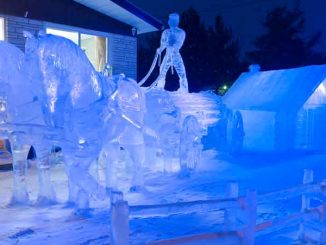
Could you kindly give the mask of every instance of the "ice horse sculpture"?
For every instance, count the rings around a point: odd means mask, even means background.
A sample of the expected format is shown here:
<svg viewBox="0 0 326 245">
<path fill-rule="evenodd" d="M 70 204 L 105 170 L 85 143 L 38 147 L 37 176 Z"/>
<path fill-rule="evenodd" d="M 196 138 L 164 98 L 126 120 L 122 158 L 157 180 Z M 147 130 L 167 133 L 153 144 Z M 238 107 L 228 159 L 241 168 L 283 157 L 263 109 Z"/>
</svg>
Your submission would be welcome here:
<svg viewBox="0 0 326 245">
<path fill-rule="evenodd" d="M 47 127 L 64 128 L 64 140 L 57 143 L 64 148 L 67 165 L 67 169 L 70 185 L 70 199 L 85 207 L 88 207 L 88 199 L 91 194 L 101 199 L 105 194 L 105 189 L 96 182 L 89 173 L 89 168 L 92 162 L 96 160 L 104 145 L 110 152 L 110 160 L 119 144 L 129 151 L 134 163 L 134 170 L 133 183 L 134 189 L 142 184 L 142 161 L 144 150 L 142 135 L 143 131 L 143 114 L 145 110 L 143 95 L 136 82 L 123 76 L 107 77 L 96 72 L 83 51 L 69 40 L 51 35 L 40 35 L 37 39 L 30 35 L 26 44 L 26 59 L 33 64 L 34 70 L 29 74 L 37 81 L 37 89 L 40 93 L 40 99 Z M 111 167 L 112 161 L 108 161 L 107 168 L 107 179 L 112 178 Z M 107 187 L 111 187 L 111 180 L 107 180 Z"/>
<path fill-rule="evenodd" d="M 42 116 L 35 102 L 35 94 L 32 88 L 30 80 L 26 78 L 27 74 L 24 63 L 24 54 L 16 47 L 5 42 L 0 41 L 0 86 L 1 122 L 0 134 L 2 138 L 10 138 L 13 160 L 14 186 L 12 200 L 11 202 L 20 204 L 27 203 L 29 199 L 25 180 L 25 176 L 27 165 L 27 157 L 30 147 L 33 142 L 37 141 L 37 137 L 27 137 L 26 132 L 32 130 L 32 127 L 26 127 L 23 125 L 33 125 L 36 123 L 42 122 Z M 33 126 L 33 131 L 37 131 L 40 129 Z"/>
<path fill-rule="evenodd" d="M 26 159 L 30 145 L 35 146 L 38 157 L 39 180 L 40 190 L 38 201 L 42 204 L 48 204 L 55 201 L 55 195 L 51 182 L 50 172 L 51 162 L 54 158 L 50 150 L 54 144 L 63 148 L 69 184 L 69 200 L 83 208 L 88 208 L 90 195 L 102 199 L 106 194 L 106 189 L 98 184 L 96 180 L 90 175 L 89 170 L 91 163 L 95 161 L 104 145 L 110 145 L 117 140 L 129 151 L 135 163 L 133 186 L 142 186 L 142 157 L 144 153 L 144 149 L 142 137 L 143 129 L 142 120 L 145 109 L 143 94 L 135 81 L 127 79 L 123 76 L 108 77 L 96 72 L 83 51 L 76 45 L 67 39 L 51 35 L 40 34 L 37 38 L 25 32 L 27 38 L 25 55 L 12 45 L 2 42 L 3 53 L 11 55 L 1 57 L 0 61 L 9 67 L 3 66 L 1 81 L 5 81 L 3 87 L 2 104 L 6 111 L 1 128 L 4 132 L 10 131 L 14 160 L 20 171 L 17 175 L 20 182 L 15 181 L 15 190 L 14 197 L 21 203 L 28 203 L 28 197 L 24 180 L 26 169 Z M 17 107 L 22 111 L 16 112 Z M 134 142 L 129 141 L 133 136 Z M 110 163 L 106 169 L 110 170 Z"/>
<path fill-rule="evenodd" d="M 45 204 L 55 202 L 55 194 L 52 187 L 50 175 L 51 157 L 49 157 L 51 146 L 55 143 L 65 147 L 65 153 L 68 164 L 67 170 L 71 184 L 70 193 L 72 201 L 77 201 L 77 193 L 85 189 L 93 193 L 100 188 L 87 172 L 88 158 L 94 158 L 95 146 L 101 147 L 96 142 L 92 142 L 92 147 L 87 148 L 83 146 L 86 142 L 81 139 L 84 135 L 78 133 L 86 129 L 92 129 L 94 135 L 99 132 L 95 126 L 102 126 L 98 117 L 99 111 L 107 107 L 104 99 L 99 103 L 92 104 L 96 112 L 87 114 L 91 120 L 86 120 L 85 116 L 81 118 L 77 116 L 81 111 L 76 110 L 72 111 L 73 106 L 86 113 L 89 105 L 99 96 L 100 86 L 94 88 L 95 92 L 77 84 L 78 80 L 75 75 L 78 71 L 69 72 L 67 65 L 72 65 L 71 68 L 75 68 L 60 52 L 71 48 L 69 41 L 54 37 L 47 36 L 36 38 L 29 35 L 26 46 L 27 53 L 25 57 L 21 51 L 12 45 L 4 42 L 0 43 L 1 58 L 0 56 L 1 70 L 0 74 L 2 115 L 1 136 L 10 139 L 14 163 L 14 189 L 12 203 L 28 203 L 29 199 L 27 193 L 25 179 L 27 153 L 32 144 L 37 150 L 40 187 L 38 203 Z M 98 75 L 93 71 L 89 61 L 83 68 L 84 81 L 88 78 L 95 83 Z M 83 58 L 84 53 L 75 49 L 70 57 L 76 58 L 79 54 Z M 91 139 L 91 135 L 85 135 L 86 139 Z M 78 168 L 74 163 L 79 160 Z M 68 98 L 72 100 L 68 102 L 63 98 Z M 76 83 L 68 83 L 75 79 Z M 80 155 L 87 154 L 85 158 Z M 65 86 L 62 82 L 66 82 Z"/>
<path fill-rule="evenodd" d="M 106 184 L 109 189 L 119 189 L 118 182 L 116 178 L 115 168 L 118 161 L 120 148 L 123 147 L 129 154 L 133 163 L 133 176 L 130 191 L 139 191 L 143 186 L 143 166 L 145 159 L 145 144 L 143 134 L 147 133 L 151 134 L 150 130 L 144 125 L 144 117 L 146 110 L 145 96 L 136 82 L 131 79 L 128 79 L 121 76 L 118 77 L 109 77 L 108 79 L 114 82 L 116 88 L 114 92 L 110 97 L 109 107 L 112 112 L 108 120 L 108 127 L 111 127 L 111 135 L 107 139 L 103 149 L 106 157 L 107 155 L 106 166 Z"/>
<path fill-rule="evenodd" d="M 165 120 L 159 120 L 154 124 L 167 123 L 156 128 L 151 124 L 147 125 L 144 119 L 146 111 L 145 96 L 136 82 L 121 75 L 117 76 L 109 76 L 105 73 L 97 73 L 82 50 L 70 40 L 52 35 L 40 34 L 36 37 L 26 32 L 26 55 L 12 45 L 4 42 L 0 42 L 0 52 L 5 55 L 0 57 L 1 71 L 0 84 L 1 82 L 0 96 L 1 136 L 9 138 L 12 145 L 14 161 L 15 185 L 13 199 L 19 203 L 27 203 L 29 199 L 26 189 L 25 176 L 27 155 L 31 144 L 35 147 L 37 154 L 37 163 L 39 175 L 39 187 L 38 204 L 50 204 L 57 200 L 51 180 L 51 166 L 55 160 L 53 146 L 60 146 L 63 150 L 69 184 L 69 200 L 82 208 L 88 208 L 90 197 L 103 199 L 107 193 L 107 188 L 115 189 L 116 185 L 112 168 L 116 161 L 115 156 L 117 152 L 122 147 L 129 152 L 133 165 L 133 181 L 130 189 L 133 191 L 141 189 L 143 182 L 143 164 L 145 157 L 145 147 L 144 134 L 149 135 L 153 138 L 159 138 L 160 146 L 168 158 L 169 147 L 163 142 L 169 142 L 169 134 L 163 132 L 172 132 L 175 144 L 186 141 L 186 137 L 180 140 L 180 113 L 177 107 L 172 107 L 172 111 L 163 110 L 164 114 L 154 116 Z M 101 151 L 107 155 L 106 168 L 106 186 L 102 186 L 94 179 L 89 170 L 91 163 L 97 161 Z M 162 133 L 157 135 L 151 128 L 159 129 Z M 149 105 L 150 110 L 155 111 L 154 105 Z M 176 151 L 179 147 L 173 147 Z"/>
</svg>

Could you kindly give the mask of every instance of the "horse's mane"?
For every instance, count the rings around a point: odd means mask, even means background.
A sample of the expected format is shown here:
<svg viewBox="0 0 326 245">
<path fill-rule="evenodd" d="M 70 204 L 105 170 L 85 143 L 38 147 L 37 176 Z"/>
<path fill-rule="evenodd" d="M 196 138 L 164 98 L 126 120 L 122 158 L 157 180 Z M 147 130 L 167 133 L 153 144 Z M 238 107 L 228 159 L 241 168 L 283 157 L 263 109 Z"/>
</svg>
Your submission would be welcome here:
<svg viewBox="0 0 326 245">
<path fill-rule="evenodd" d="M 76 44 L 72 41 L 66 38 L 49 34 L 39 37 L 39 49 L 51 55 L 54 55 L 59 58 L 61 63 L 63 67 L 67 69 L 73 63 L 77 63 L 90 71 L 95 72 L 93 67 L 86 55 L 84 51 Z"/>
<path fill-rule="evenodd" d="M 102 88 L 101 79 L 91 63 L 90 62 L 85 53 L 80 47 L 70 40 L 65 38 L 49 34 L 38 36 L 37 53 L 40 59 L 41 69 L 44 75 L 45 74 L 49 73 L 49 69 L 56 72 L 54 73 L 61 77 L 61 82 L 70 86 L 70 97 L 73 106 L 78 108 L 83 107 L 101 98 L 102 94 Z"/>
</svg>

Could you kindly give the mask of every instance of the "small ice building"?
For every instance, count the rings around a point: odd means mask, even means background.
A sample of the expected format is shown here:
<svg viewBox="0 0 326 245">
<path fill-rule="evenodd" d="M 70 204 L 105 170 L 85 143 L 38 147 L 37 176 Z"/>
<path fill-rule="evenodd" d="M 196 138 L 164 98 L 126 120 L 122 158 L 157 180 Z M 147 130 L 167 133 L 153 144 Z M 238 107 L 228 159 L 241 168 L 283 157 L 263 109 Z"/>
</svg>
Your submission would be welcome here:
<svg viewBox="0 0 326 245">
<path fill-rule="evenodd" d="M 223 98 L 223 101 L 229 109 L 240 112 L 243 118 L 244 135 L 243 150 L 265 151 L 310 150 L 326 150 L 326 144 L 326 65 L 314 65 L 291 69 L 264 71 L 259 71 L 256 66 L 251 66 L 249 72 L 241 74 Z"/>
</svg>

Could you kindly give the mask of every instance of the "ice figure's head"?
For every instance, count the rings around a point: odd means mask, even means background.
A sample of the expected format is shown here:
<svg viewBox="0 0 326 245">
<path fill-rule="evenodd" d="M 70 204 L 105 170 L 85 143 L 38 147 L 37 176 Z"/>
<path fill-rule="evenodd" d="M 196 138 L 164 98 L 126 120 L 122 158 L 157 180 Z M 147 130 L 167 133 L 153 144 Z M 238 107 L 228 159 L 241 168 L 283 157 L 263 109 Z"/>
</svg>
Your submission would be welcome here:
<svg viewBox="0 0 326 245">
<path fill-rule="evenodd" d="M 168 23 L 170 28 L 174 28 L 178 27 L 180 18 L 178 13 L 172 13 L 169 15 L 169 19 Z"/>
</svg>

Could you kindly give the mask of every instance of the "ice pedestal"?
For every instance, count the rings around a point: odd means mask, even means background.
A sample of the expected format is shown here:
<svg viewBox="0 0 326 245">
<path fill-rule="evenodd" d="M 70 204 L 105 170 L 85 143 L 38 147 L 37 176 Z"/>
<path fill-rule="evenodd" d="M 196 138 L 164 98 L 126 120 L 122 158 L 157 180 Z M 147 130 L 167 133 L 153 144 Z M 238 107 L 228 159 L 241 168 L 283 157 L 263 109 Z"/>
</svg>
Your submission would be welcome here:
<svg viewBox="0 0 326 245">
<path fill-rule="evenodd" d="M 26 180 L 27 164 L 27 159 L 28 153 L 30 149 L 30 145 L 26 144 L 27 140 L 25 132 L 13 132 L 10 139 L 13 158 L 13 176 L 14 174 L 13 183 L 13 195 L 11 200 L 11 204 L 28 204 L 29 200 L 29 196 L 27 190 Z"/>
</svg>

